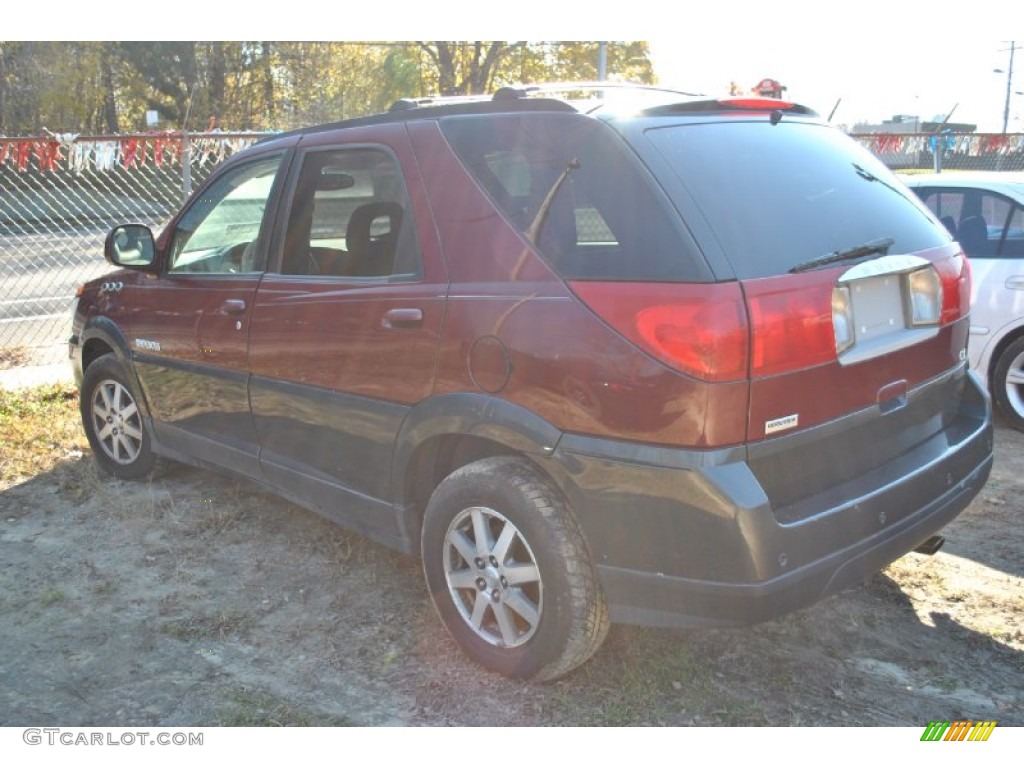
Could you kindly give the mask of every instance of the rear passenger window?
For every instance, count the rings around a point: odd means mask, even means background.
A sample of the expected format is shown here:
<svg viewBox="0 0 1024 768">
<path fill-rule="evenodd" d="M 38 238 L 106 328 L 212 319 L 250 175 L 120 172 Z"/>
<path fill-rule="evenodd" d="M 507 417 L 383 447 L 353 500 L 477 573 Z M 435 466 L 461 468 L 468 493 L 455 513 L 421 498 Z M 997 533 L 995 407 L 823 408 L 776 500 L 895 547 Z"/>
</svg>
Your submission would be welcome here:
<svg viewBox="0 0 1024 768">
<path fill-rule="evenodd" d="M 353 148 L 309 152 L 305 155 L 292 196 L 281 265 L 282 274 L 348 278 L 409 279 L 420 275 L 420 259 L 406 193 L 397 160 L 385 150 L 374 148 Z"/>
<path fill-rule="evenodd" d="M 441 120 L 442 130 L 462 161 L 511 224 L 525 235 L 560 275 L 568 279 L 640 281 L 707 281 L 709 274 L 703 260 L 684 235 L 678 219 L 646 171 L 611 128 L 587 116 L 549 113 L 449 117 Z"/>
<path fill-rule="evenodd" d="M 984 258 L 1019 258 L 1024 256 L 1024 210 L 1010 199 L 997 194 L 977 189 L 922 189 L 918 192 L 929 207 L 951 231 L 969 256 Z"/>
</svg>

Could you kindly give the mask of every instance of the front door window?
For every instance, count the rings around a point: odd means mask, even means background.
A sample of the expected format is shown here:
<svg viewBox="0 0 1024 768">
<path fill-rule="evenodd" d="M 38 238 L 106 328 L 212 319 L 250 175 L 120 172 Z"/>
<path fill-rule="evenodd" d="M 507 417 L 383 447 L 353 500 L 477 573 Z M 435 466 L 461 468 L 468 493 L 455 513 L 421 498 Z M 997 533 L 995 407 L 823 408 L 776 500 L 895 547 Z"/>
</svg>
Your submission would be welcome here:
<svg viewBox="0 0 1024 768">
<path fill-rule="evenodd" d="M 250 163 L 224 175 L 205 191 L 179 220 L 175 228 L 169 256 L 169 272 L 179 274 L 226 274 L 260 272 L 264 267 L 258 255 L 264 250 L 257 247 L 263 217 L 281 157 L 275 156 Z"/>
</svg>

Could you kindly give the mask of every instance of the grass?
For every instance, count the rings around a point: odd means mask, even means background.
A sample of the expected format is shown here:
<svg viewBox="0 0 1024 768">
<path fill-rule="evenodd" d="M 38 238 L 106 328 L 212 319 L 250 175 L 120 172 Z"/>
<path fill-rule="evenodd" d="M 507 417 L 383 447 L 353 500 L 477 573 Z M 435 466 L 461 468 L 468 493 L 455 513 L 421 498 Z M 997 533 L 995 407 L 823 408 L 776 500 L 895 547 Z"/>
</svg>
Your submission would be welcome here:
<svg viewBox="0 0 1024 768">
<path fill-rule="evenodd" d="M 51 586 L 43 590 L 39 597 L 40 604 L 44 606 L 49 606 L 63 602 L 66 598 L 64 594 L 60 589 Z"/>
<path fill-rule="evenodd" d="M 221 696 L 222 702 L 215 714 L 215 725 L 223 727 L 328 727 L 351 726 L 352 722 L 344 716 L 334 716 L 309 712 L 302 708 L 267 693 L 244 686 L 223 692 Z"/>
<path fill-rule="evenodd" d="M 253 623 L 253 618 L 241 611 L 229 609 L 213 615 L 203 615 L 183 617 L 169 621 L 160 627 L 160 631 L 167 635 L 183 641 L 204 640 L 215 638 L 222 639 L 245 632 Z"/>
<path fill-rule="evenodd" d="M 590 726 L 660 725 L 693 716 L 705 718 L 702 724 L 709 724 L 708 712 L 724 710 L 727 699 L 713 682 L 713 672 L 705 660 L 693 652 L 681 633 L 630 627 L 617 627 L 598 656 L 566 679 L 551 686 L 543 705 L 545 718 L 554 724 Z"/>
<path fill-rule="evenodd" d="M 18 390 L 0 389 L 0 488 L 4 488 L 54 468 L 60 461 L 81 456 L 89 447 L 81 426 L 77 400 L 77 390 L 69 385 L 57 384 Z"/>
</svg>

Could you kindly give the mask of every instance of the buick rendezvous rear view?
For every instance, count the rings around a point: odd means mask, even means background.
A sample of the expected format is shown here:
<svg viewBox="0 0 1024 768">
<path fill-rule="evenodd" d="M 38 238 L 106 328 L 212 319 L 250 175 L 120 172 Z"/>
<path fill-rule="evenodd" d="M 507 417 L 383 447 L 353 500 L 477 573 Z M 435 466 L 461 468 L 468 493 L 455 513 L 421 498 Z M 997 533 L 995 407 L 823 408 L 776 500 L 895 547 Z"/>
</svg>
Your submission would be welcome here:
<svg viewBox="0 0 1024 768">
<path fill-rule="evenodd" d="M 533 97 L 525 90 L 503 89 L 493 100 L 447 103 L 402 101 L 388 114 L 283 134 L 231 159 L 157 238 L 137 224 L 116 228 L 107 242 L 108 258 L 123 270 L 82 288 L 70 348 L 81 387 L 84 425 L 101 466 L 122 478 L 147 475 L 157 454 L 242 475 L 398 550 L 420 555 L 430 596 L 447 630 L 473 659 L 508 676 L 551 680 L 592 656 L 612 622 L 674 627 L 719 627 L 769 620 L 857 583 L 909 551 L 938 549 L 938 531 L 968 505 L 987 479 L 992 463 L 991 407 L 966 363 L 971 270 L 960 246 L 881 163 L 804 107 L 771 99 L 712 99 L 661 92 L 655 105 L 635 108 Z"/>
</svg>

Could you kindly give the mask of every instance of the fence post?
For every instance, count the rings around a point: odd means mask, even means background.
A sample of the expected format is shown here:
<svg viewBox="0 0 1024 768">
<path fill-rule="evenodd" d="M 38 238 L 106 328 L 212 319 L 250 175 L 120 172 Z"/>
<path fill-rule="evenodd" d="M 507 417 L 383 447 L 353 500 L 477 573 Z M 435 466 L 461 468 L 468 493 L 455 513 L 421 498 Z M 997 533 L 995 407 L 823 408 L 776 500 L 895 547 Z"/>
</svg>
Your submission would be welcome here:
<svg viewBox="0 0 1024 768">
<path fill-rule="evenodd" d="M 182 159 L 182 205 L 190 197 L 192 189 L 190 147 L 190 140 L 186 129 L 182 129 L 183 140 Z"/>
</svg>

